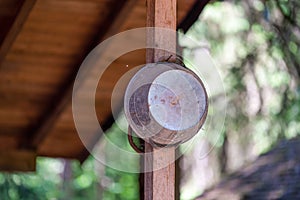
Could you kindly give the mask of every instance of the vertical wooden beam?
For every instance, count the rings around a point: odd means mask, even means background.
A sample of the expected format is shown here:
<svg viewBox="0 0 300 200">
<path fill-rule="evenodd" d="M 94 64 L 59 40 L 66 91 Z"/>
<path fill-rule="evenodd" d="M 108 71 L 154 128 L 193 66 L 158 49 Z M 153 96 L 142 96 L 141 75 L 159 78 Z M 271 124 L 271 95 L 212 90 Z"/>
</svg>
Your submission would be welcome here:
<svg viewBox="0 0 300 200">
<path fill-rule="evenodd" d="M 167 148 L 159 149 L 153 148 L 153 168 L 160 168 L 162 169 L 158 169 L 160 170 L 153 171 L 153 199 L 156 200 L 174 200 L 175 198 L 175 147 L 169 147 Z M 166 165 L 166 163 L 171 163 L 167 165 L 167 166 Z M 165 166 L 166 166 L 162 168 L 160 167 Z"/>
<path fill-rule="evenodd" d="M 175 161 L 175 147 L 161 149 L 157 149 L 148 144 L 145 144 L 145 152 L 152 152 L 152 154 L 144 156 L 144 167 L 148 172 L 150 168 L 155 169 L 162 168 L 152 172 L 145 173 L 144 178 L 144 199 L 147 200 L 153 199 L 155 200 L 159 199 L 164 200 L 173 200 L 175 197 L 175 165 L 173 161 Z M 176 0 L 147 0 L 147 27 L 158 27 L 171 29 L 176 31 L 176 10 L 177 4 Z M 173 45 L 174 52 L 176 52 L 176 35 L 168 35 L 162 34 L 148 33 L 147 38 L 147 42 L 154 42 L 160 46 L 167 45 Z M 168 57 L 171 53 L 162 50 L 156 49 L 147 49 L 146 55 L 146 59 L 147 63 L 158 62 L 160 59 Z M 165 167 L 161 168 L 161 166 L 165 166 L 165 164 L 172 162 Z"/>
<path fill-rule="evenodd" d="M 147 0 L 147 27 L 154 27 L 167 28 L 176 31 L 176 22 L 177 18 L 176 16 L 177 4 L 177 0 Z M 170 37 L 164 34 L 165 35 L 156 34 L 152 35 L 148 34 L 147 37 L 147 42 L 159 44 L 159 46 L 168 45 L 173 45 L 174 51 L 176 50 L 176 40 L 177 40 L 175 35 L 170 35 Z M 162 57 L 167 57 L 171 54 L 162 50 L 156 49 L 149 49 L 146 53 L 146 60 L 148 63 L 155 62 L 159 61 Z"/>
</svg>

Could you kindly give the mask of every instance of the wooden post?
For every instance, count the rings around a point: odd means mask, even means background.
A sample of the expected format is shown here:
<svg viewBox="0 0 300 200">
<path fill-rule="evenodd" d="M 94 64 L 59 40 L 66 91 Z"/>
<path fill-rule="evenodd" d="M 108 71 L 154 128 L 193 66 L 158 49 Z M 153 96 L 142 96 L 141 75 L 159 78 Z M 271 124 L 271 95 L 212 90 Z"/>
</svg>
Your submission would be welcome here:
<svg viewBox="0 0 300 200">
<path fill-rule="evenodd" d="M 144 176 L 144 200 L 159 200 L 157 199 L 165 200 L 173 200 L 175 197 L 175 147 L 165 148 L 163 150 L 154 148 L 150 145 L 146 143 L 145 146 L 145 152 L 152 152 L 152 155 L 148 155 L 144 157 L 144 168 L 148 171 L 151 169 L 156 169 L 161 167 L 159 166 L 165 166 L 164 164 L 173 161 L 170 165 L 161 169 L 152 172 L 146 172 Z M 176 0 L 147 0 L 147 27 L 158 27 L 171 29 L 176 31 Z M 165 44 L 174 46 L 174 52 L 176 52 L 176 35 L 170 35 L 170 37 L 163 35 L 155 34 L 153 35 L 147 34 L 147 42 L 154 42 L 160 46 L 162 46 Z M 156 62 L 163 58 L 169 57 L 170 53 L 162 50 L 154 49 L 147 49 L 146 55 L 146 59 L 147 63 L 151 63 Z"/>
</svg>

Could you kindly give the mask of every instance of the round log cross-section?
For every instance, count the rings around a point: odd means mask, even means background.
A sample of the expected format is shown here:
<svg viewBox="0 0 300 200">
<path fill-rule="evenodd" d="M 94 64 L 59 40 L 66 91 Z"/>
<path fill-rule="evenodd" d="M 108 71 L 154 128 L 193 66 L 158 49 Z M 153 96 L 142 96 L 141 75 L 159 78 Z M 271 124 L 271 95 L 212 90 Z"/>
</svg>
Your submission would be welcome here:
<svg viewBox="0 0 300 200">
<path fill-rule="evenodd" d="M 208 104 L 207 95 L 203 84 L 199 77 L 189 70 L 175 63 L 152 63 L 145 66 L 137 72 L 128 85 L 125 95 L 125 114 L 129 124 L 138 136 L 155 147 L 160 146 L 180 144 L 188 140 L 196 134 L 204 123 L 207 113 Z"/>
</svg>

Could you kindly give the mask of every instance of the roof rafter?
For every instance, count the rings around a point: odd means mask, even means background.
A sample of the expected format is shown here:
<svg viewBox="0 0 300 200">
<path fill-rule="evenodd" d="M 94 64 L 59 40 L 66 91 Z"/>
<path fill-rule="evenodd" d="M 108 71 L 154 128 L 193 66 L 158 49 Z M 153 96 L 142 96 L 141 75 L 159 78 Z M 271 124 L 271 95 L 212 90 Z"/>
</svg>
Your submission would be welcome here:
<svg viewBox="0 0 300 200">
<path fill-rule="evenodd" d="M 43 114 L 37 122 L 36 125 L 29 130 L 26 136 L 26 142 L 23 141 L 20 145 L 21 148 L 34 149 L 38 148 L 39 144 L 46 138 L 48 134 L 60 115 L 71 101 L 72 96 L 73 84 L 80 66 L 82 62 L 92 49 L 98 44 L 102 41 L 109 36 L 117 33 L 122 25 L 125 21 L 127 16 L 130 12 L 137 0 L 115 0 L 115 3 L 111 6 L 114 8 L 106 18 L 106 23 L 101 25 L 99 28 L 100 31 L 96 34 L 94 39 L 92 39 L 85 52 L 85 55 L 81 59 L 79 63 L 74 67 L 74 70 L 62 88 L 57 94 Z M 112 121 L 110 125 L 113 123 Z"/>
<path fill-rule="evenodd" d="M 32 151 L 24 150 L 20 151 L 14 150 L 9 150 L 5 151 L 1 151 L 0 154 L 0 170 L 3 171 L 14 172 L 19 171 L 17 172 L 24 171 L 35 171 L 36 169 L 36 152 Z"/>
<path fill-rule="evenodd" d="M 1 65 L 7 54 L 14 42 L 20 32 L 30 13 L 36 2 L 36 0 L 24 0 L 22 5 L 11 27 L 1 45 L 0 50 L 0 65 Z"/>
<path fill-rule="evenodd" d="M 188 30 L 198 18 L 204 8 L 210 1 L 211 0 L 197 0 L 194 4 L 192 8 L 188 13 L 188 14 L 180 24 L 179 23 L 178 29 L 184 30 L 183 31 L 185 34 Z"/>
</svg>

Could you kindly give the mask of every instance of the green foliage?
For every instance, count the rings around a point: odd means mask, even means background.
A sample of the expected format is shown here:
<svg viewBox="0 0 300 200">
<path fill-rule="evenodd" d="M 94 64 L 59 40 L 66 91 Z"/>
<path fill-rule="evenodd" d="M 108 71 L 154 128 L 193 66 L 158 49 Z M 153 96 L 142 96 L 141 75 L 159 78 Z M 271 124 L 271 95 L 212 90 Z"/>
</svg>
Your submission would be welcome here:
<svg viewBox="0 0 300 200">
<path fill-rule="evenodd" d="M 132 174 L 118 171 L 111 168 L 107 168 L 106 171 L 106 176 L 113 180 L 113 181 L 109 186 L 104 192 L 103 197 L 103 199 L 111 200 L 118 199 L 126 200 L 139 199 L 138 180 L 138 174 Z"/>
<path fill-rule="evenodd" d="M 139 199 L 139 193 L 138 174 L 134 174 L 118 171 L 109 167 L 100 170 L 95 166 L 100 165 L 93 157 L 89 157 L 82 165 L 78 161 L 72 160 L 41 158 L 37 158 L 37 171 L 34 173 L 0 173 L 0 200 L 28 200 L 65 199 L 80 200 L 85 199 L 89 200 L 108 199 L 108 200 L 119 199 L 126 200 Z M 105 134 L 106 139 L 115 145 L 124 150 L 133 152 L 134 151 L 128 142 L 126 135 L 115 123 L 109 131 Z M 139 169 L 139 160 L 130 160 L 122 158 L 120 154 L 112 149 L 111 146 L 105 146 L 105 157 L 109 158 L 119 164 L 133 168 Z"/>
<path fill-rule="evenodd" d="M 238 134 L 242 133 L 250 135 L 244 138 L 250 139 L 248 143 L 255 146 L 257 155 L 267 150 L 281 138 L 289 138 L 300 134 L 299 107 L 299 92 L 300 60 L 300 52 L 299 48 L 300 40 L 299 32 L 300 22 L 299 13 L 300 3 L 297 1 L 280 1 L 270 0 L 266 1 L 254 0 L 245 0 L 247 1 L 226 2 L 218 2 L 208 5 L 195 25 L 189 30 L 188 35 L 201 43 L 208 43 L 210 46 L 210 51 L 222 74 L 225 74 L 225 86 L 228 99 L 228 114 L 226 122 L 226 134 Z M 186 57 L 192 59 L 192 50 L 185 50 Z"/>
<path fill-rule="evenodd" d="M 197 51 L 202 45 L 205 50 L 208 49 L 223 78 L 227 99 L 227 115 L 224 130 L 216 146 L 214 141 L 207 140 L 211 146 L 215 145 L 215 151 L 219 153 L 219 160 L 216 164 L 226 171 L 214 171 L 215 174 L 229 173 L 252 160 L 256 156 L 267 151 L 281 139 L 289 139 L 300 135 L 300 87 L 299 83 L 300 69 L 300 2 L 296 0 L 238 0 L 230 1 L 215 2 L 206 6 L 199 19 L 188 32 L 187 35 L 197 41 L 201 46 L 196 47 Z M 200 64 L 202 58 L 196 58 L 194 52 L 195 44 L 188 44 L 180 41 L 184 47 L 184 58 L 194 65 Z M 184 191 L 184 194 L 199 194 L 207 185 L 197 191 Z M 210 97 L 214 101 L 218 101 L 218 95 Z M 214 160 L 211 154 L 207 161 Z"/>
<path fill-rule="evenodd" d="M 4 173 L 0 174 L 0 191 L 1 199 L 6 200 L 17 200 L 21 199 L 25 200 L 34 199 L 55 199 L 61 195 L 59 188 L 59 178 L 57 173 L 56 173 L 59 168 L 59 164 L 56 160 L 51 160 L 39 159 L 38 162 L 37 174 L 32 173 L 20 174 L 18 173 L 14 174 Z M 47 165 L 51 163 L 51 166 Z"/>
<path fill-rule="evenodd" d="M 82 167 L 77 161 L 67 161 L 58 159 L 38 158 L 37 163 L 37 171 L 34 173 L 4 173 L 0 174 L 0 200 L 29 200 L 36 199 L 34 200 L 57 199 L 97 199 L 95 191 L 96 176 L 92 166 L 92 160 L 88 159 Z M 63 177 L 64 163 L 67 162 L 71 162 L 71 173 L 74 175 L 68 180 L 63 180 L 62 175 Z"/>
<path fill-rule="evenodd" d="M 139 187 L 138 180 L 139 174 L 123 172 L 113 169 L 109 167 L 105 167 L 105 176 L 110 180 L 108 186 L 107 184 L 103 195 L 103 199 L 112 200 L 119 199 L 126 200 L 139 199 Z M 114 124 L 111 129 L 107 133 L 107 139 L 111 141 L 115 145 L 124 150 L 134 152 L 130 145 L 128 141 L 127 136 L 118 126 L 119 125 Z M 139 160 L 130 160 L 122 158 L 118 152 L 113 151 L 110 146 L 107 146 L 105 152 L 105 156 L 110 158 L 108 159 L 113 160 L 119 163 L 119 165 L 127 166 L 133 168 L 139 169 Z"/>
</svg>

